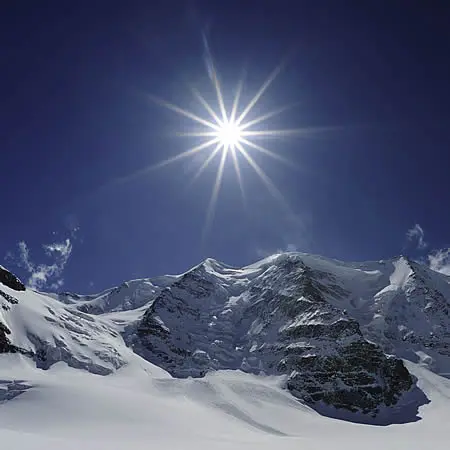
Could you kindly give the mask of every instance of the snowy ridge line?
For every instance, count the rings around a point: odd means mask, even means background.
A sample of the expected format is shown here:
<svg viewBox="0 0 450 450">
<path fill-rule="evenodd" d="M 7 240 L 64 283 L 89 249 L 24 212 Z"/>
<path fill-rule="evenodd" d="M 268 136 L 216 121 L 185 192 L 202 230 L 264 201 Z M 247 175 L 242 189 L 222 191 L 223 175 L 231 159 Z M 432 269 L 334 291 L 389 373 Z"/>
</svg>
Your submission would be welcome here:
<svg viewBox="0 0 450 450">
<path fill-rule="evenodd" d="M 253 374 L 286 375 L 285 387 L 297 397 L 318 410 L 325 411 L 324 405 L 368 418 L 381 417 L 383 409 L 402 404 L 404 396 L 415 399 L 415 410 L 428 401 L 399 358 L 415 362 L 438 373 L 450 373 L 448 344 L 450 327 L 448 316 L 450 292 L 448 278 L 404 258 L 366 263 L 346 263 L 302 253 L 278 254 L 243 268 L 227 266 L 210 258 L 181 275 L 134 280 L 92 296 L 69 294 L 50 295 L 27 290 L 22 292 L 3 285 L 2 292 L 17 299 L 19 303 L 1 311 L 0 322 L 11 332 L 5 337 L 11 345 L 29 352 L 38 368 L 48 369 L 60 360 L 72 367 L 104 376 L 143 358 L 153 364 L 154 370 L 177 377 L 204 377 L 207 372 L 227 369 L 240 370 Z"/>
</svg>

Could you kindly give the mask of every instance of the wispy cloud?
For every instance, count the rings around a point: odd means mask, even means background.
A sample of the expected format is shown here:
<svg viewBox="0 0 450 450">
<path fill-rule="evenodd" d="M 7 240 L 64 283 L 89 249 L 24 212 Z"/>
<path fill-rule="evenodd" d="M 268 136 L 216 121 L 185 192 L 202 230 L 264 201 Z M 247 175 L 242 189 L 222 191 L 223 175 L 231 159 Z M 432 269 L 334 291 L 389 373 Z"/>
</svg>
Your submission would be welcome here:
<svg viewBox="0 0 450 450">
<path fill-rule="evenodd" d="M 71 255 L 73 246 L 71 240 L 68 238 L 61 242 L 56 242 L 49 244 L 42 245 L 46 255 L 50 260 L 50 262 L 37 264 L 33 262 L 30 256 L 30 251 L 25 241 L 18 242 L 17 252 L 8 254 L 7 258 L 18 266 L 24 269 L 29 275 L 27 282 L 28 287 L 38 290 L 46 288 L 57 290 L 64 284 L 64 280 L 62 276 L 66 265 Z"/>
<path fill-rule="evenodd" d="M 66 239 L 64 242 L 49 244 L 44 245 L 43 247 L 46 252 L 49 256 L 53 256 L 54 255 L 59 256 L 63 258 L 67 258 L 70 256 L 72 249 L 72 245 L 70 239 Z"/>
<path fill-rule="evenodd" d="M 286 250 L 288 252 L 297 252 L 298 250 L 297 246 L 295 244 L 289 243 L 288 245 L 287 243 Z"/>
<path fill-rule="evenodd" d="M 291 213 L 279 217 L 275 224 L 276 229 L 274 234 L 278 243 L 274 246 L 258 245 L 254 251 L 257 257 L 264 258 L 276 254 L 288 252 L 309 252 L 311 245 L 311 240 L 312 218 L 311 214 L 297 214 Z"/>
<path fill-rule="evenodd" d="M 306 252 L 310 251 L 312 242 L 312 228 L 313 219 L 311 214 L 306 212 L 298 213 L 291 212 L 287 214 L 277 216 L 273 221 L 272 235 L 274 239 L 269 245 L 265 244 L 258 244 L 253 248 L 252 257 L 265 258 L 272 255 L 289 252 Z"/>
<path fill-rule="evenodd" d="M 408 230 L 407 229 L 406 236 L 407 242 L 411 245 L 413 245 L 416 249 L 421 250 L 425 250 L 428 246 L 427 242 L 425 240 L 425 234 L 423 229 L 419 224 L 415 224 L 413 227 Z"/>
<path fill-rule="evenodd" d="M 450 276 L 450 248 L 439 250 L 433 252 L 428 256 L 428 260 L 430 268 L 434 270 L 445 274 Z"/>
<path fill-rule="evenodd" d="M 256 256 L 259 258 L 263 258 L 263 259 L 273 255 L 276 255 L 284 253 L 294 252 L 298 252 L 300 251 L 296 245 L 294 244 L 287 244 L 285 248 L 269 249 L 265 249 L 260 247 L 256 249 Z"/>
</svg>

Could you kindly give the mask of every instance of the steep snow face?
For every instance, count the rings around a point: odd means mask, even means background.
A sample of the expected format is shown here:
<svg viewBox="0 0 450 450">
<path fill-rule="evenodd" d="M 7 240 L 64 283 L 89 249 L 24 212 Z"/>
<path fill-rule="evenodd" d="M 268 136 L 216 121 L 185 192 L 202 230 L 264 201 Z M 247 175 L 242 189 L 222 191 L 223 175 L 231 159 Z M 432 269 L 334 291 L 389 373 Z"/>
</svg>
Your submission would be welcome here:
<svg viewBox="0 0 450 450">
<path fill-rule="evenodd" d="M 97 315 L 110 312 L 126 311 L 139 308 L 151 302 L 161 291 L 164 288 L 171 285 L 179 277 L 173 276 L 165 276 L 152 279 L 133 280 L 122 284 L 116 288 L 110 289 L 96 295 L 90 295 L 84 296 L 71 293 L 63 293 L 52 296 L 62 302 L 68 304 L 76 305 L 77 309 L 83 312 Z"/>
<path fill-rule="evenodd" d="M 370 338 L 382 344 L 385 350 L 396 354 L 411 361 L 418 362 L 438 373 L 450 374 L 450 286 L 448 282 L 448 278 L 415 263 L 403 259 L 395 263 L 395 268 L 391 276 L 391 284 L 378 292 L 374 297 L 373 302 L 368 309 L 368 316 L 369 320 L 364 330 Z"/>
<path fill-rule="evenodd" d="M 63 361 L 75 368 L 84 369 L 96 374 L 107 375 L 137 357 L 126 346 L 120 334 L 109 321 L 81 312 L 74 307 L 66 305 L 48 296 L 28 290 L 19 292 L 5 286 L 0 285 L 2 294 L 7 297 L 0 310 L 0 352 L 22 353 L 33 359 L 38 367 L 46 370 L 56 362 Z M 2 329 L 7 340 L 2 343 Z"/>
</svg>

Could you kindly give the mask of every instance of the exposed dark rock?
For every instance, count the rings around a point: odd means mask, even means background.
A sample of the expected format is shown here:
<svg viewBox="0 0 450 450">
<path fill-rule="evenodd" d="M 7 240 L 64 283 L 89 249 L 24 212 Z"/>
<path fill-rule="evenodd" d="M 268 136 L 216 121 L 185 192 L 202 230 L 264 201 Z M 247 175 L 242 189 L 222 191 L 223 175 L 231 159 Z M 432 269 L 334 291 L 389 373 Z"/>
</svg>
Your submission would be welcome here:
<svg viewBox="0 0 450 450">
<path fill-rule="evenodd" d="M 1 322 L 0 323 L 0 353 L 6 353 L 10 351 L 11 344 L 7 336 L 11 333 L 11 332 L 8 327 Z"/>
<path fill-rule="evenodd" d="M 18 291 L 23 291 L 26 289 L 24 284 L 13 274 L 7 270 L 0 266 L 0 283 L 2 283 L 10 288 L 15 290 Z"/>
<path fill-rule="evenodd" d="M 30 384 L 23 380 L 0 380 L 0 404 L 13 399 L 17 397 L 32 387 Z"/>
<path fill-rule="evenodd" d="M 18 302 L 18 300 L 12 296 L 6 293 L 0 289 L 0 296 L 4 298 L 8 303 L 13 304 L 17 304 Z"/>
<path fill-rule="evenodd" d="M 357 341 L 339 350 L 338 354 L 329 356 L 287 357 L 282 362 L 284 371 L 291 372 L 288 381 L 287 386 L 295 395 L 311 404 L 322 401 L 337 408 L 343 408 L 354 412 L 359 411 L 376 415 L 380 406 L 391 406 L 397 403 L 402 394 L 409 390 L 413 384 L 413 379 L 401 360 L 394 357 L 388 357 L 382 353 L 378 346 L 364 341 Z"/>
<path fill-rule="evenodd" d="M 28 355 L 26 356 L 31 356 L 31 354 L 25 350 L 19 347 L 12 345 L 8 337 L 11 333 L 10 329 L 0 321 L 0 353 L 20 353 Z"/>
</svg>

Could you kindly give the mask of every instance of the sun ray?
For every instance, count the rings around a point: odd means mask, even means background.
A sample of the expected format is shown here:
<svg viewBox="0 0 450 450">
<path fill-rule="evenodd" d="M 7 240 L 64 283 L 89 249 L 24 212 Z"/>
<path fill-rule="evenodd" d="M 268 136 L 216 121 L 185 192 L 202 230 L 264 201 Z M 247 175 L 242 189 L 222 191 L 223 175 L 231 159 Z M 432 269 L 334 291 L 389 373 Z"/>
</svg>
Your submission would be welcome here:
<svg viewBox="0 0 450 450">
<path fill-rule="evenodd" d="M 197 171 L 194 176 L 191 182 L 192 183 L 198 179 L 199 177 L 212 161 L 221 149 L 223 144 L 219 143 L 212 152 L 209 156 L 203 163 Z"/>
<path fill-rule="evenodd" d="M 227 114 L 222 93 L 219 79 L 214 65 L 212 59 L 210 63 L 211 65 L 211 71 L 212 81 L 215 88 L 218 102 L 222 117 L 222 122 L 225 122 L 227 119 Z"/>
<path fill-rule="evenodd" d="M 191 132 L 176 132 L 175 134 L 176 136 L 185 137 L 212 137 L 217 136 L 218 131 L 201 131 L 203 132 L 197 131 L 193 131 Z"/>
<path fill-rule="evenodd" d="M 215 130 L 219 130 L 220 126 L 202 118 L 189 111 L 182 108 L 176 105 L 154 96 L 149 95 L 150 99 L 159 104 L 167 108 L 196 122 L 204 125 Z"/>
<path fill-rule="evenodd" d="M 280 161 L 292 167 L 293 163 L 287 159 L 282 156 L 263 147 L 251 141 L 244 138 L 241 138 L 241 142 L 254 149 L 279 161 Z"/>
<path fill-rule="evenodd" d="M 221 121 L 217 114 L 197 89 L 191 86 L 191 90 L 193 94 L 205 108 L 216 122 L 217 123 L 221 123 Z"/>
<path fill-rule="evenodd" d="M 299 135 L 304 136 L 327 132 L 328 131 L 335 131 L 340 130 L 344 127 L 338 126 L 330 126 L 326 127 L 306 127 L 294 129 L 264 130 L 263 131 L 257 130 L 243 130 L 241 134 L 245 137 L 277 137 Z"/>
<path fill-rule="evenodd" d="M 279 130 L 271 130 L 257 131 L 259 130 L 251 131 L 252 130 L 242 132 L 242 136 L 249 137 L 256 137 L 258 136 L 265 137 L 278 136 L 276 137 L 283 136 L 291 136 L 295 134 L 300 134 L 304 132 L 304 130 L 302 129 L 281 129 Z"/>
<path fill-rule="evenodd" d="M 237 147 L 240 152 L 248 162 L 255 171 L 256 173 L 261 179 L 274 199 L 279 201 L 286 211 L 291 212 L 291 209 L 281 192 L 279 191 L 271 180 L 254 160 L 243 147 L 241 144 L 238 144 Z"/>
<path fill-rule="evenodd" d="M 283 67 L 283 64 L 279 64 L 275 69 L 269 76 L 255 95 L 249 103 L 245 108 L 236 121 L 239 126 L 250 111 L 255 105 L 280 73 Z"/>
<path fill-rule="evenodd" d="M 174 156 L 159 163 L 148 167 L 147 170 L 152 170 L 164 167 L 172 163 L 193 155 L 201 151 L 206 149 L 219 142 L 219 138 L 215 138 L 208 141 L 179 154 Z"/>
<path fill-rule="evenodd" d="M 188 157 L 193 155 L 201 151 L 206 149 L 219 142 L 219 138 L 215 138 L 210 140 L 168 159 L 162 161 L 156 164 L 150 165 L 147 166 L 130 174 L 117 178 L 101 187 L 99 190 L 99 192 L 117 185 L 123 184 L 131 181 L 149 173 L 153 171 L 164 167 L 170 164 Z"/>
<path fill-rule="evenodd" d="M 267 113 L 258 117 L 253 120 L 246 122 L 240 126 L 241 130 L 246 130 L 246 129 L 264 121 L 270 118 L 280 114 L 286 111 L 294 106 L 295 105 L 287 105 Z"/>
<path fill-rule="evenodd" d="M 203 237 L 206 237 L 211 227 L 214 216 L 216 204 L 222 181 L 225 163 L 227 156 L 228 151 L 223 151 L 222 153 L 220 162 L 216 177 L 215 183 L 213 189 L 210 201 L 208 206 L 206 219 L 203 233 Z"/>
<path fill-rule="evenodd" d="M 244 207 L 246 207 L 246 198 L 243 184 L 241 171 L 240 168 L 238 159 L 236 153 L 236 149 L 232 148 L 231 151 L 232 158 L 238 182 Z"/>
<path fill-rule="evenodd" d="M 236 93 L 234 98 L 231 112 L 230 117 L 230 121 L 233 122 L 235 121 L 237 110 L 239 103 L 240 98 L 243 87 L 244 81 L 244 74 L 240 79 L 237 86 Z"/>
</svg>

